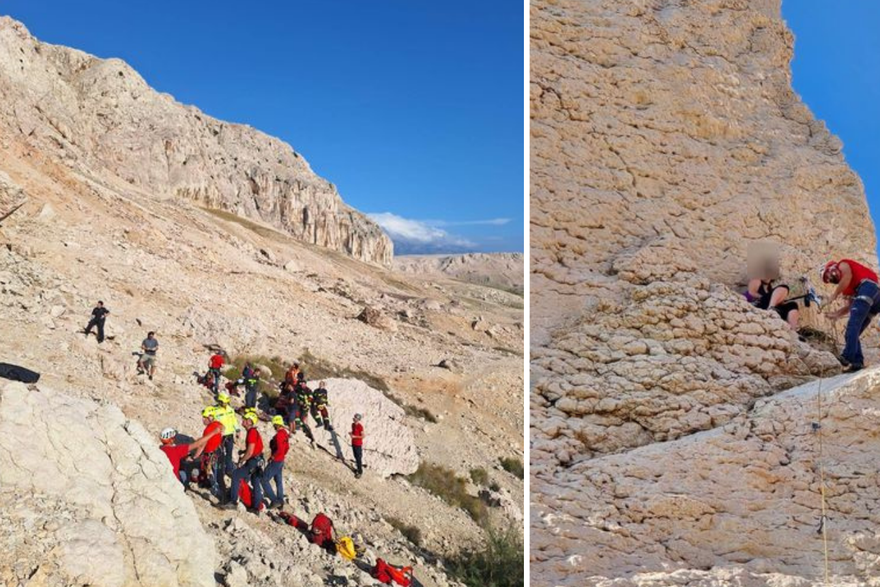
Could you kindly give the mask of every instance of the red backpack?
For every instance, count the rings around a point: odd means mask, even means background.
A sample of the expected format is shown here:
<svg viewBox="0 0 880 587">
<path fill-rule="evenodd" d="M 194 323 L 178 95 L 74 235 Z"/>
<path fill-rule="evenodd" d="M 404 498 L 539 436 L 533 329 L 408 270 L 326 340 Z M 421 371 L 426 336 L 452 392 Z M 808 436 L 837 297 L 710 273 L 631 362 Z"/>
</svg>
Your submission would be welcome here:
<svg viewBox="0 0 880 587">
<path fill-rule="evenodd" d="M 412 583 L 412 567 L 404 567 L 399 569 L 386 563 L 383 559 L 379 558 L 371 572 L 372 577 L 384 584 L 392 584 L 392 581 L 404 587 L 409 587 Z"/>
<path fill-rule="evenodd" d="M 240 480 L 239 496 L 240 500 L 246 507 L 251 508 L 252 506 L 252 496 L 251 489 L 247 482 L 243 479 Z M 261 510 L 265 507 L 263 503 L 259 503 L 259 510 Z"/>
</svg>

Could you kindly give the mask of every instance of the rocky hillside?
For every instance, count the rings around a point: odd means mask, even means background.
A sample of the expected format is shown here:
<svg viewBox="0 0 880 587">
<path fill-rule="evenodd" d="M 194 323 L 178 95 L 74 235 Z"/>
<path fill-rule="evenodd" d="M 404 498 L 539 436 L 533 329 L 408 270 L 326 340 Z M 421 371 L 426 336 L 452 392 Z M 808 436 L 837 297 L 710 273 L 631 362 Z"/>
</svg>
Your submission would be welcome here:
<svg viewBox="0 0 880 587">
<path fill-rule="evenodd" d="M 302 156 L 285 143 L 244 125 L 227 123 L 203 114 L 197 108 L 180 104 L 169 95 L 156 92 L 130 66 L 118 59 L 101 59 L 73 49 L 40 42 L 20 23 L 8 17 L 0 17 L 0 136 L 8 144 L 10 140 L 20 141 L 35 151 L 60 161 L 82 180 L 103 185 L 115 179 L 112 189 L 147 206 L 160 199 L 187 200 L 203 207 L 221 210 L 276 226 L 302 241 L 341 251 L 357 259 L 384 265 L 391 264 L 393 244 L 377 225 L 343 202 L 333 184 L 315 174 Z"/>
<path fill-rule="evenodd" d="M 443 564 L 486 542 L 488 528 L 522 524 L 523 482 L 508 462 L 522 462 L 523 312 L 520 295 L 454 280 L 407 275 L 329 247 L 302 240 L 267 217 L 238 215 L 170 192 L 153 192 L 146 184 L 165 181 L 120 150 L 118 162 L 104 162 L 103 132 L 81 145 L 48 138 L 40 120 L 7 113 L 51 102 L 20 98 L 0 105 L 0 197 L 24 205 L 0 224 L 0 377 L 15 378 L 26 369 L 40 375 L 33 389 L 2 388 L 0 420 L 22 434 L 5 435 L 0 486 L 12 496 L 2 514 L 7 555 L 0 558 L 0 582 L 25 585 L 31 576 L 94 585 L 221 584 L 227 586 L 375 585 L 364 568 L 379 556 L 394 564 L 413 564 L 424 587 L 459 586 Z M 286 511 L 309 521 L 318 512 L 328 513 L 342 533 L 361 532 L 367 541 L 368 555 L 359 567 L 310 546 L 300 532 L 270 516 L 220 510 L 206 491 L 180 492 L 165 461 L 155 462 L 159 431 L 170 425 L 191 438 L 202 434 L 201 411 L 213 398 L 194 378 L 218 345 L 239 362 L 250 357 L 273 373 L 298 360 L 312 382 L 326 377 L 335 435 L 318 428 L 314 450 L 302 433 L 293 437 L 285 471 Z M 31 43 L 22 26 L 6 20 L 0 31 L 0 47 L 22 42 L 24 63 L 58 63 L 58 93 L 65 94 L 62 65 L 109 67 L 78 52 Z M 119 88 L 92 96 L 109 103 L 155 99 L 166 102 L 172 132 L 189 132 L 187 117 L 202 116 L 146 91 L 136 99 L 118 95 Z M 354 412 L 365 413 L 367 472 L 355 480 L 347 434 Z M 156 377 L 151 381 L 136 374 L 134 355 L 148 330 L 155 330 L 160 344 Z M 110 311 L 104 344 L 82 334 L 92 308 L 100 298 Z M 172 511 L 184 526 L 197 523 L 188 542 L 158 512 L 154 524 L 130 525 L 132 511 L 150 512 Z M 93 546 L 105 554 L 100 578 L 84 571 L 81 556 Z M 0 87 L 23 90 L 46 79 L 38 71 L 11 84 L 4 69 Z M 254 139 L 253 149 L 237 157 L 259 159 L 268 139 Z M 300 164 L 301 189 L 323 184 Z M 89 108 L 67 121 L 70 129 L 89 125 Z M 72 479 L 61 493 L 42 479 Z M 21 439 L 39 443 L 20 461 Z M 244 138 L 261 136 L 244 129 L 223 128 Z M 452 496 L 431 479 L 462 489 Z M 117 61 L 112 79 L 130 75 Z M 32 119 L 34 133 L 16 127 Z M 180 551 L 164 557 L 162 543 Z M 89 462 L 96 471 L 76 473 Z M 61 439 L 68 427 L 76 440 Z M 261 422 L 266 441 L 273 431 Z"/>
<path fill-rule="evenodd" d="M 394 268 L 402 272 L 435 276 L 441 275 L 472 283 L 494 287 L 523 295 L 524 289 L 524 264 L 523 255 L 518 253 L 473 253 L 460 255 L 409 255 L 395 257 Z"/>
<path fill-rule="evenodd" d="M 692 453 L 709 471 L 724 470 L 731 457 L 701 443 L 742 421 L 759 399 L 838 370 L 833 354 L 799 340 L 776 315 L 749 307 L 739 292 L 746 281 L 747 248 L 756 242 L 778 245 L 785 279 L 794 281 L 828 258 L 846 256 L 877 266 L 874 232 L 860 181 L 843 160 L 840 143 L 809 111 L 790 87 L 793 38 L 781 20 L 779 1 L 739 0 L 718 2 L 537 0 L 531 5 L 531 133 L 532 137 L 531 266 L 532 373 L 531 414 L 533 577 L 548 573 L 538 585 L 768 584 L 736 573 L 781 573 L 813 580 L 816 569 L 799 563 L 786 567 L 787 555 L 761 557 L 762 565 L 747 566 L 744 552 L 767 551 L 780 538 L 770 531 L 752 533 L 744 547 L 741 528 L 729 523 L 723 508 L 691 511 L 689 498 L 703 490 L 691 459 L 685 468 L 670 464 L 683 455 L 676 447 L 702 447 Z M 626 499 L 656 491 L 657 514 L 676 526 L 667 533 L 641 542 L 643 510 Z M 794 496 L 817 489 L 780 477 L 780 486 L 756 488 L 751 500 L 772 499 L 764 490 Z M 832 340 L 840 333 L 817 316 L 814 307 L 802 314 Z M 841 574 L 855 578 L 858 554 L 849 552 L 850 564 L 838 567 Z M 804 548 L 814 557 L 819 551 L 808 529 Z M 584 531 L 566 530 L 568 522 L 586 525 Z M 738 475 L 717 479 L 738 487 Z M 768 475 L 782 475 L 774 462 Z"/>
</svg>

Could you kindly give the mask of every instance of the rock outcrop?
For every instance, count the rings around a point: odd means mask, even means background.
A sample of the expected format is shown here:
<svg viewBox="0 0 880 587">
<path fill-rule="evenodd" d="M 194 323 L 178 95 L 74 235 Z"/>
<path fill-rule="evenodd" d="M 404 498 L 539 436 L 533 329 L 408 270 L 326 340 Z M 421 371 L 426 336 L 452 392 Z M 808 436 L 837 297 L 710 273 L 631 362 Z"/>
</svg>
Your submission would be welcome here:
<svg viewBox="0 0 880 587">
<path fill-rule="evenodd" d="M 523 255 L 519 253 L 473 253 L 460 255 L 408 255 L 395 257 L 394 269 L 408 273 L 430 275 L 443 275 L 471 283 L 500 288 L 522 295 L 524 291 L 524 278 Z"/>
<path fill-rule="evenodd" d="M 377 390 L 357 379 L 325 379 L 329 400 L 329 411 L 336 434 L 346 458 L 350 458 L 350 439 L 348 435 L 354 414 L 362 414 L 366 437 L 364 441 L 364 460 L 370 471 L 385 477 L 396 474 L 410 474 L 418 470 L 419 458 L 412 430 L 406 425 L 406 415 L 403 409 Z"/>
<path fill-rule="evenodd" d="M 215 553 L 213 543 L 204 531 L 191 501 L 175 478 L 167 458 L 157 447 L 158 443 L 138 424 L 125 418 L 120 409 L 77 399 L 40 387 L 29 388 L 21 383 L 9 383 L 0 390 L 0 425 L 4 431 L 0 441 L 0 488 L 4 505 L 0 512 L 4 536 L 25 538 L 6 542 L 0 558 L 0 583 L 38 585 L 79 584 L 107 587 L 167 585 L 185 587 L 214 586 Z"/>
<path fill-rule="evenodd" d="M 531 9 L 531 112 L 532 116 L 531 275 L 532 374 L 531 415 L 533 577 L 542 575 L 543 585 L 725 584 L 721 576 L 704 571 L 728 564 L 732 584 L 760 584 L 760 580 L 740 574 L 748 552 L 774 548 L 777 538 L 771 531 L 751 534 L 754 544 L 740 545 L 743 528 L 699 504 L 672 495 L 683 492 L 698 501 L 700 478 L 693 475 L 693 458 L 728 472 L 718 483 L 739 487 L 737 474 L 726 468 L 735 455 L 701 448 L 692 455 L 675 447 L 692 447 L 724 426 L 735 426 L 759 399 L 836 370 L 833 354 L 802 344 L 777 315 L 750 307 L 737 290 L 745 284 L 747 251 L 752 242 L 778 245 L 784 280 L 794 281 L 828 258 L 851 257 L 877 267 L 874 232 L 859 179 L 845 164 L 840 143 L 792 92 L 789 67 L 794 39 L 781 20 L 778 0 L 728 0 L 705 2 L 536 0 Z M 621 501 L 655 490 L 658 516 L 680 526 L 654 541 L 640 539 L 640 512 L 655 506 Z M 765 555 L 749 572 L 808 576 L 805 560 L 786 568 L 787 554 Z M 834 329 L 818 317 L 814 308 L 802 310 L 802 316 L 834 338 Z M 595 521 L 606 533 L 601 539 L 573 527 Z M 704 530 L 711 545 L 703 548 L 684 530 Z M 637 487 L 625 482 L 609 463 L 644 481 Z M 790 498 L 802 490 L 795 482 L 782 486 Z M 636 559 L 645 560 L 644 576 L 636 581 Z M 771 466 L 768 476 L 785 475 L 779 464 Z M 770 497 L 756 489 L 751 500 Z M 649 573 L 663 570 L 655 584 Z"/>
<path fill-rule="evenodd" d="M 43 43 L 34 38 L 22 24 L 6 16 L 0 19 L 0 140 L 23 138 L 45 155 L 52 156 L 86 177 L 114 187 L 126 196 L 146 200 L 151 197 L 186 199 L 208 208 L 219 209 L 277 226 L 300 240 L 344 252 L 357 259 L 388 266 L 394 251 L 390 240 L 376 224 L 344 203 L 333 184 L 317 176 L 300 154 L 283 142 L 244 125 L 221 122 L 150 88 L 135 70 L 119 59 L 101 59 L 73 49 Z"/>
<path fill-rule="evenodd" d="M 822 516 L 821 482 L 824 476 L 830 585 L 880 585 L 877 516 L 880 499 L 874 455 L 880 450 L 880 437 L 870 431 L 875 430 L 880 396 L 880 372 L 874 371 L 813 382 L 756 403 L 754 409 L 724 427 L 684 438 L 574 465 L 551 481 L 538 479 L 535 489 L 542 497 L 540 505 L 532 507 L 536 531 L 532 533 L 533 584 L 542 587 L 562 585 L 644 586 L 653 585 L 824 585 L 824 540 L 818 530 Z"/>
</svg>

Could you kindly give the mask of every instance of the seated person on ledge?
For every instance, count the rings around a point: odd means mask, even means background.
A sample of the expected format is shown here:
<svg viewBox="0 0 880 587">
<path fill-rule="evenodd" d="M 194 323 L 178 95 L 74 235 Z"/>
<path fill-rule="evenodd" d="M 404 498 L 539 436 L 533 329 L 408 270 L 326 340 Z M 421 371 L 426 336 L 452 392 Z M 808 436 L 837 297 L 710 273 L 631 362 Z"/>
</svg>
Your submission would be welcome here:
<svg viewBox="0 0 880 587">
<path fill-rule="evenodd" d="M 778 277 L 778 272 L 771 268 L 766 268 L 762 276 L 750 279 L 745 297 L 748 301 L 758 308 L 775 310 L 788 324 L 791 329 L 796 331 L 798 323 L 798 304 L 794 301 L 786 301 L 790 288 L 785 284 L 774 284 Z"/>
</svg>

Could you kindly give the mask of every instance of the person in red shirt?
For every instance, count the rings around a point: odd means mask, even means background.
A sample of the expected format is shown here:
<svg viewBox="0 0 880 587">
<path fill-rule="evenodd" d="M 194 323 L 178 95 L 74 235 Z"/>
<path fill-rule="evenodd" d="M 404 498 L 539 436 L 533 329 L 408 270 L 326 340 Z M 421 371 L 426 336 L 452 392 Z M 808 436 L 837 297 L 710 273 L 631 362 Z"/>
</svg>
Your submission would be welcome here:
<svg viewBox="0 0 880 587">
<path fill-rule="evenodd" d="M 843 307 L 836 311 L 826 311 L 825 315 L 834 321 L 849 313 L 849 318 L 845 332 L 845 348 L 838 359 L 848 372 L 855 372 L 864 368 L 864 360 L 860 340 L 861 335 L 871 322 L 872 318 L 880 312 L 880 288 L 877 274 L 868 267 L 849 259 L 842 259 L 838 261 L 829 261 L 820 270 L 823 282 L 838 285 L 825 304 L 829 306 L 839 297 L 845 297 L 846 301 Z"/>
<path fill-rule="evenodd" d="M 246 451 L 239 461 L 239 465 L 232 474 L 230 494 L 229 500 L 223 505 L 223 509 L 236 509 L 238 503 L 240 483 L 244 479 L 252 485 L 252 506 L 249 510 L 257 515 L 262 501 L 262 485 L 261 480 L 257 473 L 264 463 L 263 453 L 263 442 L 256 425 L 259 419 L 255 412 L 247 412 L 243 419 L 243 425 L 247 431 L 246 440 Z"/>
<path fill-rule="evenodd" d="M 189 453 L 198 450 L 208 442 L 209 438 L 202 438 L 190 444 L 176 444 L 177 431 L 172 428 L 166 428 L 160 434 L 161 444 L 160 448 L 166 455 L 171 463 L 174 475 L 187 488 L 190 480 L 186 471 L 181 468 L 182 461 L 187 457 Z"/>
<path fill-rule="evenodd" d="M 281 415 L 277 415 L 272 418 L 272 424 L 277 432 L 270 442 L 271 456 L 260 481 L 265 494 L 270 500 L 269 509 L 280 508 L 284 505 L 283 476 L 283 470 L 284 460 L 289 449 L 289 432 Z M 274 479 L 277 492 L 273 491 L 270 484 Z"/>
<path fill-rule="evenodd" d="M 216 406 L 208 406 L 202 412 L 203 421 L 206 426 L 202 437 L 196 443 L 204 441 L 203 445 L 198 447 L 194 454 L 194 458 L 200 458 L 200 470 L 203 478 L 207 475 L 210 479 L 211 493 L 220 500 L 225 493 L 224 460 L 221 447 L 224 427 L 222 423 L 215 419 Z"/>
<path fill-rule="evenodd" d="M 212 355 L 209 360 L 209 371 L 213 376 L 212 386 L 215 397 L 218 393 L 221 370 L 225 362 L 224 356 L 219 352 Z"/>
<path fill-rule="evenodd" d="M 361 422 L 362 418 L 362 414 L 355 414 L 353 418 L 352 429 L 349 435 L 351 436 L 352 450 L 355 458 L 356 468 L 355 478 L 361 478 L 363 470 L 362 460 L 363 440 L 365 436 L 363 426 Z"/>
</svg>

